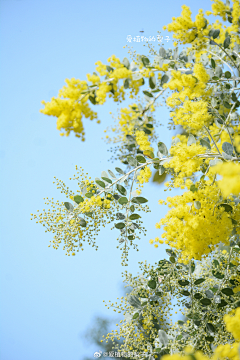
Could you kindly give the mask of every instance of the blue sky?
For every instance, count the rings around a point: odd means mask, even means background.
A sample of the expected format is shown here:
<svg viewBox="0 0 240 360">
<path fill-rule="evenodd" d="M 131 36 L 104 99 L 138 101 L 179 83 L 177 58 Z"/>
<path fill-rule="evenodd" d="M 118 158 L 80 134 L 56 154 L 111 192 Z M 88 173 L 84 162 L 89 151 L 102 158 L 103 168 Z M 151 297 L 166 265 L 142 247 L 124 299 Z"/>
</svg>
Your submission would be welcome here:
<svg viewBox="0 0 240 360">
<path fill-rule="evenodd" d="M 80 360 L 86 355 L 91 356 L 96 349 L 82 342 L 81 335 L 92 322 L 94 315 L 116 316 L 104 307 L 103 300 L 113 300 L 122 295 L 121 284 L 121 267 L 120 252 L 116 247 L 117 230 L 103 229 L 98 239 L 99 252 L 86 245 L 84 252 L 75 257 L 67 257 L 61 249 L 56 251 L 47 247 L 52 235 L 45 233 L 43 227 L 30 220 L 30 214 L 45 208 L 43 197 L 52 197 L 56 200 L 66 200 L 53 184 L 55 176 L 71 186 L 69 179 L 74 173 L 76 165 L 82 166 L 93 178 L 99 176 L 102 170 L 111 169 L 121 164 L 107 162 L 110 157 L 109 146 L 103 142 L 104 130 L 112 121 L 109 111 L 117 111 L 111 100 L 98 110 L 101 125 L 85 120 L 86 142 L 82 142 L 73 136 L 61 137 L 56 129 L 56 120 L 40 113 L 41 100 L 49 101 L 64 84 L 66 78 L 86 79 L 86 73 L 94 72 L 94 63 L 100 59 L 105 64 L 108 57 L 114 54 L 121 59 L 128 55 L 125 48 L 127 35 L 137 36 L 143 28 L 146 36 L 157 36 L 157 31 L 170 22 L 172 16 L 180 16 L 182 0 L 156 1 L 129 0 L 113 1 L 88 1 L 77 0 L 53 1 L 1 0 L 0 38 L 1 48 L 1 79 L 0 92 L 1 142 L 0 147 L 1 169 L 1 247 L 0 251 L 1 277 L 1 311 L 0 360 Z M 148 236 L 140 240 L 140 252 L 130 251 L 128 270 L 135 274 L 138 270 L 138 261 L 146 260 L 152 264 L 165 256 L 164 248 L 154 249 L 147 241 L 161 233 L 154 226 L 166 212 L 166 208 L 159 206 L 156 200 L 167 197 L 163 187 L 150 184 L 143 193 L 148 199 L 153 212 L 144 216 L 148 230 Z M 183 4 L 190 5 L 194 16 L 199 8 L 210 9 L 211 2 L 205 0 L 187 1 Z M 173 133 L 159 127 L 159 140 L 169 145 Z M 160 122 L 167 124 L 169 117 L 167 110 L 162 108 L 157 114 Z M 147 54 L 147 49 L 140 43 L 132 43 L 137 52 Z M 172 35 L 163 32 L 164 36 L 169 35 L 171 40 L 165 44 L 167 48 L 173 46 Z"/>
</svg>

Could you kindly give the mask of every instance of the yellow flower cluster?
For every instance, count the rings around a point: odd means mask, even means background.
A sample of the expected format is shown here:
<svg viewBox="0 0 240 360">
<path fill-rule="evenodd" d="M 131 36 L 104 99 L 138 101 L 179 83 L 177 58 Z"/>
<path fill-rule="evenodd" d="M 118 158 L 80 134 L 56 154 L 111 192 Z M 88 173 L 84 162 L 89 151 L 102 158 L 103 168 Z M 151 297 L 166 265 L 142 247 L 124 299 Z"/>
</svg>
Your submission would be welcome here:
<svg viewBox="0 0 240 360">
<path fill-rule="evenodd" d="M 106 84 L 108 83 L 101 83 L 99 86 L 98 90 L 96 90 L 96 101 L 101 105 L 105 103 L 107 94 L 111 91 L 112 87 L 113 86 Z"/>
<path fill-rule="evenodd" d="M 172 78 L 170 82 L 164 85 L 165 88 L 169 88 L 171 90 L 177 90 L 177 92 L 173 92 L 172 95 L 167 98 L 167 105 L 176 109 L 170 113 L 174 123 L 177 125 L 181 125 L 186 128 L 191 128 L 195 132 L 211 121 L 211 116 L 208 112 L 208 104 L 207 100 L 209 95 L 212 93 L 212 89 L 206 90 L 206 86 L 209 76 L 202 64 L 195 64 L 194 69 L 194 76 L 183 74 L 179 71 L 172 70 Z M 189 100 L 185 100 L 187 96 Z M 182 107 L 178 106 L 182 104 Z M 197 83 L 196 77 L 198 79 Z M 203 98 L 199 100 L 198 98 Z"/>
<path fill-rule="evenodd" d="M 204 254 L 208 254 L 212 250 L 214 245 L 218 244 L 219 242 L 226 243 L 229 236 L 233 228 L 230 216 L 221 206 L 216 206 L 219 198 L 219 191 L 217 185 L 206 186 L 195 192 L 189 191 L 180 196 L 170 197 L 167 198 L 168 207 L 172 208 L 162 220 L 156 224 L 156 228 L 160 229 L 163 224 L 165 231 L 161 237 L 167 239 L 165 242 L 170 244 L 171 247 L 181 250 L 181 256 L 182 260 L 187 262 L 192 258 L 200 260 Z"/>
<path fill-rule="evenodd" d="M 230 10 L 229 6 L 225 4 L 221 1 L 219 0 L 214 0 L 214 3 L 212 5 L 212 14 L 216 16 L 218 15 L 221 16 L 224 21 L 226 21 L 226 11 L 228 11 Z"/>
<path fill-rule="evenodd" d="M 230 332 L 231 332 L 235 339 L 236 340 L 240 341 L 240 308 L 237 308 L 234 316 L 228 315 L 227 314 L 224 316 L 224 320 L 226 324 L 227 331 Z"/>
<path fill-rule="evenodd" d="M 141 185 L 142 184 L 149 182 L 150 179 L 152 175 L 152 172 L 148 166 L 145 166 L 144 168 L 140 170 L 140 174 L 137 177 L 137 179 Z"/>
<path fill-rule="evenodd" d="M 134 133 L 134 131 L 135 121 L 137 117 L 137 113 L 131 108 L 133 107 L 137 107 L 137 105 L 136 104 L 132 104 L 127 108 L 121 108 L 120 113 L 119 123 L 121 130 L 121 131 L 123 134 L 123 140 L 127 139 L 126 138 L 126 135 L 133 135 Z"/>
<path fill-rule="evenodd" d="M 186 100 L 183 105 L 183 106 L 178 108 L 173 112 L 170 113 L 171 116 L 175 125 L 182 125 L 184 128 L 189 129 L 194 133 L 201 129 L 204 125 L 208 125 L 212 117 L 208 112 L 208 104 L 207 102 L 202 100 L 193 102 L 189 100 Z"/>
<path fill-rule="evenodd" d="M 229 163 L 224 163 L 216 165 L 212 170 L 213 172 L 217 173 L 223 176 L 221 180 L 217 181 L 219 188 L 220 188 L 223 195 L 225 197 L 229 196 L 230 194 L 239 195 L 240 191 L 240 164 L 238 164 L 231 162 L 227 162 Z"/>
<path fill-rule="evenodd" d="M 51 115 L 57 117 L 57 129 L 66 131 L 60 135 L 69 135 L 71 131 L 74 131 L 75 135 L 80 138 L 84 141 L 85 140 L 84 135 L 85 135 L 82 122 L 82 117 L 93 119 L 97 118 L 97 114 L 93 111 L 92 111 L 87 102 L 89 96 L 81 95 L 82 91 L 87 90 L 87 82 L 78 80 L 73 78 L 70 80 L 66 79 L 67 86 L 65 86 L 60 90 L 57 98 L 53 97 L 50 102 L 41 101 L 45 106 L 40 112 L 47 115 Z"/>
<path fill-rule="evenodd" d="M 198 144 L 193 144 L 189 146 L 187 144 L 182 142 L 178 142 L 177 144 L 171 147 L 169 151 L 172 157 L 169 161 L 162 165 L 166 168 L 173 168 L 178 175 L 178 181 L 175 181 L 175 186 L 178 187 L 184 183 L 182 178 L 191 176 L 194 172 L 199 171 L 201 165 L 203 160 L 195 155 L 204 154 L 207 149 Z M 182 181 L 179 182 L 179 177 Z"/>
<path fill-rule="evenodd" d="M 139 146 L 140 150 L 142 151 L 149 150 L 153 151 L 152 147 L 151 146 L 150 141 L 148 139 L 147 133 L 146 135 L 145 132 L 140 130 L 141 131 L 137 130 L 135 134 L 136 134 L 136 141 Z"/>
<path fill-rule="evenodd" d="M 174 32 L 173 37 L 178 40 L 184 44 L 193 42 L 196 38 L 198 36 L 202 38 L 203 36 L 208 34 L 208 30 L 205 28 L 207 20 L 204 17 L 203 11 L 201 8 L 195 18 L 195 22 L 192 21 L 191 16 L 191 12 L 189 7 L 183 4 L 181 16 L 177 18 L 173 17 L 172 20 L 174 21 L 163 28 L 171 32 Z"/>
</svg>

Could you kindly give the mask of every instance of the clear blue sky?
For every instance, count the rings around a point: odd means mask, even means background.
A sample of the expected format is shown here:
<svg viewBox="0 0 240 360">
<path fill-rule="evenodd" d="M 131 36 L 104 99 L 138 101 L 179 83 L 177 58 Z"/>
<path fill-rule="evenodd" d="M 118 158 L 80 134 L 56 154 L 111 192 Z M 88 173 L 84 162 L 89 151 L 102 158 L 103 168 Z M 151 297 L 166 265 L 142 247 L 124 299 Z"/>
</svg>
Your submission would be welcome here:
<svg viewBox="0 0 240 360">
<path fill-rule="evenodd" d="M 102 300 L 114 300 L 121 295 L 121 277 L 120 252 L 116 247 L 117 231 L 103 230 L 98 238 L 99 252 L 87 246 L 84 251 L 75 257 L 67 257 L 61 249 L 57 251 L 47 247 L 52 234 L 45 234 L 43 227 L 30 220 L 30 214 L 45 207 L 43 197 L 65 200 L 53 183 L 54 175 L 66 182 L 67 186 L 71 186 L 69 179 L 74 173 L 76 164 L 83 167 L 93 178 L 100 175 L 101 171 L 120 165 L 108 163 L 108 146 L 101 139 L 104 129 L 112 123 L 109 112 L 117 109 L 109 102 L 99 110 L 101 125 L 84 120 L 87 141 L 83 143 L 73 136 L 62 138 L 56 128 L 56 120 L 39 113 L 42 99 L 49 101 L 63 85 L 66 78 L 86 79 L 86 73 L 94 72 L 94 64 L 98 59 L 104 63 L 112 53 L 121 59 L 128 55 L 124 47 L 127 35 L 137 36 L 143 28 L 146 36 L 157 36 L 157 31 L 162 30 L 162 26 L 171 22 L 171 17 L 180 15 L 182 0 L 155 1 L 129 0 L 114 1 L 50 0 L 1 0 L 0 38 L 1 58 L 0 112 L 1 126 L 0 156 L 1 160 L 1 260 L 1 311 L 0 360 L 79 360 L 99 349 L 87 346 L 81 339 L 81 335 L 91 323 L 94 315 L 116 316 L 105 308 Z M 144 217 L 149 235 L 141 240 L 139 252 L 130 251 L 129 272 L 138 273 L 138 261 L 146 260 L 152 264 L 166 255 L 163 248 L 156 250 L 147 241 L 160 234 L 155 225 L 167 210 L 157 204 L 157 199 L 166 197 L 162 187 L 150 184 L 144 194 L 148 197 L 152 212 Z M 187 1 L 183 4 L 190 5 L 195 17 L 198 8 L 210 9 L 211 2 L 205 0 Z M 169 145 L 171 134 L 161 127 L 159 131 L 159 139 Z M 158 119 L 166 124 L 169 118 L 167 110 L 161 108 Z M 143 52 L 142 44 L 133 43 L 137 52 Z M 172 47 L 172 34 L 167 47 Z"/>
</svg>

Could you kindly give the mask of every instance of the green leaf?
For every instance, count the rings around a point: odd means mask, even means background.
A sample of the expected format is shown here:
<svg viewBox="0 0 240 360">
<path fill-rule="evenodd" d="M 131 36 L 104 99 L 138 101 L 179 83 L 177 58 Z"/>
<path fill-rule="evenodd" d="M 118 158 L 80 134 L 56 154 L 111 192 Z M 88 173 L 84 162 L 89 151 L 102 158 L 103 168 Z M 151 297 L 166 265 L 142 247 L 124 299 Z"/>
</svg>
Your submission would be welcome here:
<svg viewBox="0 0 240 360">
<path fill-rule="evenodd" d="M 125 197 L 120 197 L 118 200 L 118 201 L 121 205 L 126 204 L 128 203 L 128 199 Z"/>
<path fill-rule="evenodd" d="M 156 287 L 156 281 L 154 280 L 150 280 L 148 281 L 148 285 L 151 289 L 155 289 Z"/>
<path fill-rule="evenodd" d="M 219 271 L 213 270 L 212 272 L 213 276 L 219 279 L 223 279 L 224 278 L 224 274 L 220 273 Z"/>
<path fill-rule="evenodd" d="M 159 168 L 159 174 L 160 176 L 164 174 L 165 173 L 165 169 L 163 165 L 160 165 Z"/>
<path fill-rule="evenodd" d="M 222 149 L 226 154 L 231 155 L 232 155 L 234 150 L 232 144 L 227 142 L 224 142 L 222 145 Z"/>
<path fill-rule="evenodd" d="M 115 223 L 115 227 L 118 229 L 123 229 L 125 227 L 125 223 L 121 222 L 116 224 Z"/>
<path fill-rule="evenodd" d="M 211 304 L 211 300 L 207 298 L 204 298 L 200 300 L 201 304 L 204 305 L 210 305 Z"/>
<path fill-rule="evenodd" d="M 207 336 L 205 337 L 206 341 L 213 343 L 212 342 L 214 341 L 214 337 L 212 336 Z"/>
<path fill-rule="evenodd" d="M 80 223 L 79 221 L 80 225 L 80 226 L 85 227 L 86 227 L 87 223 L 86 222 L 83 218 L 80 218 Z"/>
<path fill-rule="evenodd" d="M 211 58 L 211 65 L 214 70 L 216 66 L 216 64 L 213 58 Z"/>
<path fill-rule="evenodd" d="M 223 101 L 223 105 L 226 107 L 224 108 L 231 109 L 232 105 L 227 102 L 228 101 Z"/>
<path fill-rule="evenodd" d="M 203 297 L 201 293 L 198 292 L 194 294 L 194 298 L 199 299 L 201 299 Z"/>
<path fill-rule="evenodd" d="M 133 235 L 129 235 L 128 238 L 130 240 L 134 240 L 135 236 Z"/>
<path fill-rule="evenodd" d="M 130 84 L 130 80 L 129 79 L 125 79 L 124 82 L 124 89 L 128 89 Z"/>
<path fill-rule="evenodd" d="M 200 142 L 201 146 L 205 147 L 210 150 L 211 150 L 211 146 L 208 141 L 204 140 L 205 139 L 200 139 Z"/>
<path fill-rule="evenodd" d="M 179 285 L 184 286 L 190 285 L 188 284 L 191 283 L 187 280 L 178 280 Z"/>
<path fill-rule="evenodd" d="M 123 66 L 124 65 L 128 70 L 130 66 L 129 60 L 126 58 L 124 58 L 122 62 Z"/>
<path fill-rule="evenodd" d="M 105 183 L 103 181 L 99 180 L 95 180 L 95 181 L 100 187 L 105 188 Z"/>
<path fill-rule="evenodd" d="M 116 213 L 116 216 L 118 220 L 124 220 L 125 219 L 125 215 L 121 213 L 117 212 L 119 213 Z"/>
<path fill-rule="evenodd" d="M 221 291 L 222 293 L 228 296 L 234 295 L 234 293 L 232 289 L 230 288 L 223 288 Z"/>
<path fill-rule="evenodd" d="M 218 30 L 217 28 L 216 30 L 214 30 L 212 35 L 213 39 L 215 39 L 219 36 L 220 32 L 219 28 Z"/>
<path fill-rule="evenodd" d="M 230 44 L 231 40 L 230 37 L 227 37 L 224 41 L 223 45 L 224 49 L 228 48 Z"/>
<path fill-rule="evenodd" d="M 162 78 L 161 79 L 161 86 L 162 86 L 166 83 L 167 83 L 169 79 L 168 75 L 164 74 Z"/>
<path fill-rule="evenodd" d="M 134 214 L 130 215 L 129 219 L 131 220 L 135 220 L 140 218 L 142 217 L 138 214 Z"/>
<path fill-rule="evenodd" d="M 145 66 L 149 65 L 150 61 L 149 60 L 146 56 L 142 56 L 142 61 L 144 66 L 147 67 Z"/>
<path fill-rule="evenodd" d="M 154 153 L 150 150 L 146 150 L 142 153 L 149 158 L 153 159 L 154 157 Z"/>
<path fill-rule="evenodd" d="M 133 212 L 135 211 L 135 206 L 133 205 L 130 206 L 130 211 Z"/>
<path fill-rule="evenodd" d="M 172 262 L 170 263 L 175 263 L 176 261 L 175 262 L 175 257 L 172 256 L 168 259 Z"/>
<path fill-rule="evenodd" d="M 121 168 L 116 167 L 115 170 L 119 173 L 124 175 L 125 174 Z"/>
<path fill-rule="evenodd" d="M 193 144 L 196 144 L 196 140 L 194 136 L 191 134 L 189 134 L 188 141 L 187 142 L 187 146 L 189 146 Z"/>
<path fill-rule="evenodd" d="M 199 201 L 194 201 L 194 207 L 199 210 L 200 208 L 201 210 L 201 202 Z"/>
<path fill-rule="evenodd" d="M 222 298 L 220 303 L 219 303 L 217 307 L 220 308 L 224 307 L 225 306 L 229 304 L 223 299 Z"/>
<path fill-rule="evenodd" d="M 161 56 L 163 58 L 167 57 L 166 56 L 166 50 L 162 47 L 160 47 L 159 52 L 159 56 Z"/>
<path fill-rule="evenodd" d="M 102 179 L 110 184 L 112 184 L 112 180 L 108 178 L 104 177 L 102 177 Z"/>
<path fill-rule="evenodd" d="M 115 174 L 110 170 L 108 170 L 108 174 L 109 173 L 111 177 L 116 178 Z"/>
<path fill-rule="evenodd" d="M 127 191 L 122 185 L 118 184 L 116 186 L 117 190 L 121 193 L 119 194 L 126 196 L 127 192 Z"/>
<path fill-rule="evenodd" d="M 149 92 L 145 90 L 143 91 L 144 95 L 145 95 L 149 97 L 153 97 L 153 95 Z"/>
<path fill-rule="evenodd" d="M 153 128 L 153 125 L 149 123 L 148 123 L 145 125 L 149 128 Z"/>
<path fill-rule="evenodd" d="M 224 75 L 226 79 L 227 77 L 227 79 L 230 78 L 231 78 L 231 73 L 232 72 L 226 71 Z"/>
<path fill-rule="evenodd" d="M 138 298 L 138 297 L 134 295 L 130 295 L 127 299 L 129 304 L 134 307 L 137 308 L 141 308 L 141 302 Z"/>
<path fill-rule="evenodd" d="M 75 195 L 77 196 L 74 196 L 74 201 L 78 204 L 84 201 L 83 197 L 79 195 Z"/>
<path fill-rule="evenodd" d="M 146 163 L 146 159 L 141 155 L 136 155 L 136 158 L 139 163 Z"/>
<path fill-rule="evenodd" d="M 194 284 L 197 285 L 198 285 L 204 282 L 206 279 L 202 278 L 198 278 L 200 279 L 195 280 Z"/>
<path fill-rule="evenodd" d="M 95 99 L 96 98 L 90 95 L 89 98 L 90 102 L 94 105 L 98 104 L 97 103 Z"/>
<path fill-rule="evenodd" d="M 220 206 L 223 207 L 226 212 L 232 212 L 233 210 L 232 206 L 228 204 L 221 204 L 217 206 L 220 207 Z"/>
<path fill-rule="evenodd" d="M 151 89 L 154 89 L 156 86 L 156 78 L 154 73 L 154 76 L 149 77 L 149 85 Z"/>
<path fill-rule="evenodd" d="M 139 313 L 135 313 L 132 318 L 133 319 L 137 319 L 139 317 Z"/>
<path fill-rule="evenodd" d="M 138 204 L 142 204 L 148 202 L 148 200 L 142 197 L 133 197 L 131 200 L 131 202 Z"/>
<path fill-rule="evenodd" d="M 162 155 L 167 156 L 168 154 L 168 150 L 166 146 L 163 142 L 158 142 L 158 150 L 161 154 Z"/>
<path fill-rule="evenodd" d="M 180 291 L 181 294 L 185 296 L 189 296 L 190 294 L 190 292 L 186 290 L 184 290 Z"/>
<path fill-rule="evenodd" d="M 72 204 L 68 202 L 64 202 L 64 204 L 67 210 L 71 212 L 72 212 L 74 208 Z"/>
<path fill-rule="evenodd" d="M 130 156 L 127 156 L 127 160 L 129 164 L 130 165 L 134 167 L 138 166 L 137 165 L 137 161 L 134 157 Z"/>
<path fill-rule="evenodd" d="M 190 186 L 190 191 L 194 192 L 198 191 L 198 189 L 194 184 Z"/>
<path fill-rule="evenodd" d="M 173 250 L 171 249 L 165 249 L 166 253 L 170 256 L 172 256 L 177 257 L 177 256 Z"/>
</svg>

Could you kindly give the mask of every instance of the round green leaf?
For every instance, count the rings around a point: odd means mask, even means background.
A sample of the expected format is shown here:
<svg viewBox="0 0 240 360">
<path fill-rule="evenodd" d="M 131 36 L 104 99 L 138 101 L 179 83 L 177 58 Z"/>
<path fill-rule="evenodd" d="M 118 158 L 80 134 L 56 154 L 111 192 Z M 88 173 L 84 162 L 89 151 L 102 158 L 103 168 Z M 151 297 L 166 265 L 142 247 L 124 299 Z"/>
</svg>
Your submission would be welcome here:
<svg viewBox="0 0 240 360">
<path fill-rule="evenodd" d="M 74 196 L 74 201 L 78 204 L 84 201 L 83 197 L 79 195 L 75 195 L 77 196 Z"/>
<path fill-rule="evenodd" d="M 165 156 L 169 155 L 168 154 L 168 151 L 166 146 L 163 142 L 159 142 L 158 145 L 158 149 L 161 154 Z"/>
<path fill-rule="evenodd" d="M 138 204 L 142 204 L 148 202 L 148 200 L 142 197 L 133 197 L 131 200 L 131 202 Z"/>
<path fill-rule="evenodd" d="M 95 181 L 100 187 L 105 188 L 105 183 L 103 181 L 99 180 L 95 180 Z"/>
<path fill-rule="evenodd" d="M 127 191 L 122 185 L 118 184 L 116 186 L 118 191 L 119 191 L 121 195 L 126 195 L 127 193 Z"/>
<path fill-rule="evenodd" d="M 74 208 L 72 204 L 68 202 L 64 202 L 64 204 L 67 210 L 72 212 Z"/>
<path fill-rule="evenodd" d="M 129 157 L 128 155 L 127 160 L 129 164 L 130 165 L 136 167 L 137 165 L 137 161 L 134 157 L 130 156 Z"/>
<path fill-rule="evenodd" d="M 200 300 L 201 304 L 206 305 L 210 305 L 211 304 L 211 300 L 207 298 L 204 298 Z"/>
<path fill-rule="evenodd" d="M 136 158 L 139 163 L 146 163 L 146 159 L 141 155 L 137 155 Z"/>
<path fill-rule="evenodd" d="M 120 197 L 118 200 L 118 201 L 121 205 L 126 204 L 128 203 L 128 199 L 125 197 Z"/>
<path fill-rule="evenodd" d="M 80 226 L 85 227 L 86 227 L 87 223 L 86 222 L 83 218 L 81 218 L 79 224 L 80 222 Z"/>
<path fill-rule="evenodd" d="M 115 227 L 118 229 L 123 229 L 125 227 L 125 223 L 120 222 L 120 223 L 115 224 Z"/>
<path fill-rule="evenodd" d="M 156 287 L 156 281 L 154 280 L 150 280 L 149 282 L 148 280 L 148 285 L 151 289 L 155 289 Z"/>
<path fill-rule="evenodd" d="M 200 279 L 195 280 L 194 284 L 197 285 L 198 285 L 204 282 L 206 279 L 202 278 L 198 278 Z"/>
<path fill-rule="evenodd" d="M 224 142 L 222 145 L 222 149 L 226 154 L 231 155 L 233 154 L 233 149 L 234 151 L 232 144 L 227 142 Z"/>
<path fill-rule="evenodd" d="M 191 283 L 187 280 L 178 280 L 179 285 L 184 286 L 190 285 L 188 284 Z"/>
<path fill-rule="evenodd" d="M 221 291 L 222 293 L 228 296 L 234 295 L 234 293 L 232 289 L 230 288 L 223 288 Z"/>
<path fill-rule="evenodd" d="M 141 216 L 138 214 L 134 214 L 130 215 L 129 219 L 131 220 L 135 220 L 140 218 Z"/>
</svg>

